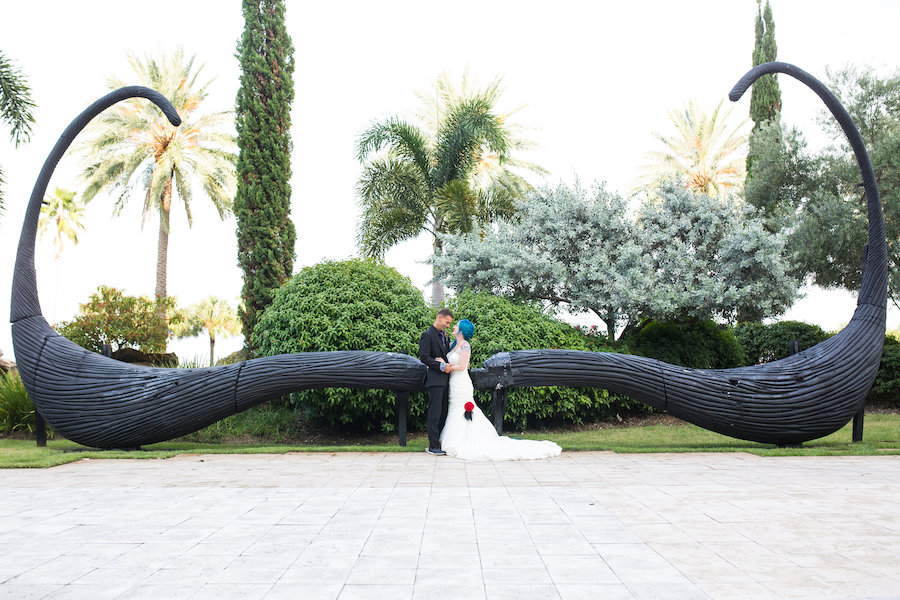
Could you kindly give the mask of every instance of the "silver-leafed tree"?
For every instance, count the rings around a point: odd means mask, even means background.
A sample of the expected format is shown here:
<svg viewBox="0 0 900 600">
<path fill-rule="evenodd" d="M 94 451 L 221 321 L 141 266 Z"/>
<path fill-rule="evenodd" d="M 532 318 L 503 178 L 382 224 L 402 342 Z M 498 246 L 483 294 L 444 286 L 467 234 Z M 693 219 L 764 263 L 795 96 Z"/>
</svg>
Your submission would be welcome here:
<svg viewBox="0 0 900 600">
<path fill-rule="evenodd" d="M 271 302 L 277 289 L 291 276 L 294 259 L 295 229 L 290 217 L 291 190 L 290 185 L 291 165 L 290 108 L 294 97 L 293 78 L 294 65 L 293 46 L 285 25 L 285 4 L 283 0 L 242 0 L 242 7 L 245 24 L 236 53 L 241 67 L 240 86 L 236 101 L 236 123 L 240 153 L 238 160 L 238 184 L 234 207 L 237 223 L 238 259 L 244 275 L 242 294 L 243 306 L 240 313 L 248 349 L 253 351 L 251 334 L 263 311 Z"/>
</svg>

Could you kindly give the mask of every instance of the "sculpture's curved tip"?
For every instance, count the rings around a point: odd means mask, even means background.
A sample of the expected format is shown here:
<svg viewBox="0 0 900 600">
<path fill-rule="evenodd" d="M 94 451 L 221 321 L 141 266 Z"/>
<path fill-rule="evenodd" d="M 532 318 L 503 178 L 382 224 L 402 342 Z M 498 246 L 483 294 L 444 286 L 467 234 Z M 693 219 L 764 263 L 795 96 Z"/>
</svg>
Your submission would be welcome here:
<svg viewBox="0 0 900 600">
<path fill-rule="evenodd" d="M 142 86 L 128 86 L 116 90 L 97 100 L 76 117 L 65 130 L 46 159 L 34 187 L 28 204 L 17 251 L 13 282 L 10 322 L 14 323 L 20 320 L 42 314 L 37 293 L 37 282 L 34 260 L 35 243 L 41 206 L 51 177 L 57 164 L 76 136 L 96 115 L 117 102 L 136 97 L 147 99 L 156 105 L 174 126 L 180 125 L 182 121 L 172 103 L 157 91 Z"/>
<path fill-rule="evenodd" d="M 864 252 L 864 265 L 858 301 L 858 306 L 868 303 L 886 310 L 887 290 L 887 249 L 880 195 L 872 166 L 862 138 L 855 124 L 849 114 L 832 91 L 809 73 L 790 63 L 774 61 L 755 66 L 736 83 L 728 95 L 732 101 L 738 100 L 756 80 L 765 75 L 779 73 L 788 75 L 806 85 L 820 98 L 837 121 L 849 142 L 857 161 L 865 189 L 868 225 L 868 244 Z"/>
<path fill-rule="evenodd" d="M 774 73 L 785 73 L 797 77 L 796 71 L 811 77 L 807 74 L 793 65 L 782 62 L 774 61 L 755 66 L 749 71 L 733 86 L 728 95 L 729 100 L 736 103 L 758 78 L 764 75 Z"/>
</svg>

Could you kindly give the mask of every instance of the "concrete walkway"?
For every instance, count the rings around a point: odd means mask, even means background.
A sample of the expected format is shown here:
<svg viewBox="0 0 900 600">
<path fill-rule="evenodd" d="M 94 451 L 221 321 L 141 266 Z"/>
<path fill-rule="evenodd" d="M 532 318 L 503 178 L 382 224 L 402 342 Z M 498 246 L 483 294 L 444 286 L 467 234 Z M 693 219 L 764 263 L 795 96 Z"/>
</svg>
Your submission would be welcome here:
<svg viewBox="0 0 900 600">
<path fill-rule="evenodd" d="M 259 599 L 545 599 L 647 599 L 900 598 L 900 456 L 764 458 L 746 454 L 621 455 L 597 452 L 569 453 L 546 461 L 469 463 L 423 453 L 240 455 L 186 455 L 167 460 L 86 460 L 46 470 L 0 470 L 0 598 Z"/>
</svg>

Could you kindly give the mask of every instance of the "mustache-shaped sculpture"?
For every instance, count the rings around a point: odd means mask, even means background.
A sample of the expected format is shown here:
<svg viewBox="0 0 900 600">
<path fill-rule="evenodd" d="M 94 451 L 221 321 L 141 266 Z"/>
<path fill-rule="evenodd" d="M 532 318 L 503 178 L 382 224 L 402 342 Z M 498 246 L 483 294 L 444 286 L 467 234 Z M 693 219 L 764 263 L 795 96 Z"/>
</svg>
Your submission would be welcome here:
<svg viewBox="0 0 900 600">
<path fill-rule="evenodd" d="M 34 250 L 41 203 L 54 168 L 76 136 L 94 116 L 121 100 L 137 97 L 146 98 L 158 106 L 175 127 L 182 121 L 168 99 L 146 87 L 132 86 L 113 91 L 87 108 L 67 127 L 46 160 L 31 194 L 20 238 L 13 281 L 11 308 L 12 336 L 18 368 L 37 412 L 61 435 L 80 444 L 102 448 L 132 448 L 185 435 L 262 402 L 303 388 L 348 387 L 388 389 L 404 392 L 420 390 L 425 366 L 413 356 L 386 352 L 313 352 L 265 357 L 225 366 L 195 369 L 162 369 L 130 365 L 86 350 L 55 332 L 43 318 L 37 294 Z"/>
<path fill-rule="evenodd" d="M 325 387 L 379 388 L 406 392 L 420 390 L 425 365 L 411 356 L 383 352 L 317 352 L 264 357 L 226 366 L 197 369 L 161 369 L 128 365 L 83 349 L 55 332 L 42 316 L 37 293 L 34 251 L 41 202 L 55 166 L 76 135 L 100 111 L 126 98 L 143 97 L 155 103 L 175 126 L 181 122 L 170 103 L 159 94 L 146 88 L 130 87 L 114 91 L 93 104 L 69 125 L 45 162 L 30 198 L 20 239 L 13 282 L 11 320 L 16 359 L 26 387 L 38 412 L 64 437 L 85 445 L 104 448 L 136 447 L 190 433 L 227 416 L 295 390 Z M 515 387 L 553 385 L 599 387 L 622 393 L 705 428 L 739 438 L 767 443 L 790 444 L 817 438 L 841 428 L 862 407 L 878 369 L 885 328 L 887 254 L 880 199 L 871 165 L 855 125 L 833 94 L 812 76 L 787 63 L 768 63 L 751 70 L 730 92 L 734 101 L 760 76 L 776 72 L 789 74 L 812 88 L 825 102 L 849 138 L 864 177 L 870 229 L 858 306 L 850 324 L 839 334 L 810 349 L 783 360 L 759 366 L 727 370 L 694 370 L 631 355 L 553 350 L 535 350 L 501 353 L 487 360 L 475 378 L 480 387 Z"/>
<path fill-rule="evenodd" d="M 843 427 L 864 405 L 879 368 L 885 332 L 887 287 L 887 250 L 880 197 L 872 166 L 859 133 L 850 116 L 831 91 L 807 72 L 787 63 L 771 62 L 752 68 L 733 88 L 728 97 L 736 102 L 756 79 L 769 73 L 785 73 L 809 86 L 825 103 L 849 139 L 861 172 L 866 195 L 868 218 L 868 243 L 864 249 L 862 284 L 854 317 L 840 333 L 805 351 L 764 365 L 722 370 L 689 369 L 647 358 L 617 354 L 560 350 L 529 350 L 498 354 L 485 361 L 484 366 L 497 375 L 501 386 L 593 386 L 621 393 L 704 428 L 740 439 L 783 445 L 795 444 L 825 436 Z"/>
</svg>

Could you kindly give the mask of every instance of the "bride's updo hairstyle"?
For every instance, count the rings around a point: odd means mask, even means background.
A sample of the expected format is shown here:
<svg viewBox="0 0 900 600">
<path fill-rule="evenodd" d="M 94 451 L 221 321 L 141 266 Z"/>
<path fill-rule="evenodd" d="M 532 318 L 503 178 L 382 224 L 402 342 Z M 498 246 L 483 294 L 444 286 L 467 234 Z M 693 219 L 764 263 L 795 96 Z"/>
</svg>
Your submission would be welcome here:
<svg viewBox="0 0 900 600">
<path fill-rule="evenodd" d="M 470 340 L 474 333 L 474 325 L 470 321 L 466 319 L 459 320 L 458 327 L 460 332 L 463 336 L 466 341 Z M 456 344 L 455 338 L 450 348 L 452 350 Z"/>
</svg>

